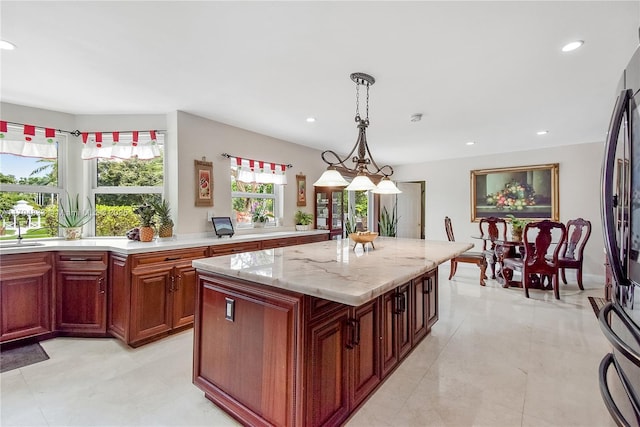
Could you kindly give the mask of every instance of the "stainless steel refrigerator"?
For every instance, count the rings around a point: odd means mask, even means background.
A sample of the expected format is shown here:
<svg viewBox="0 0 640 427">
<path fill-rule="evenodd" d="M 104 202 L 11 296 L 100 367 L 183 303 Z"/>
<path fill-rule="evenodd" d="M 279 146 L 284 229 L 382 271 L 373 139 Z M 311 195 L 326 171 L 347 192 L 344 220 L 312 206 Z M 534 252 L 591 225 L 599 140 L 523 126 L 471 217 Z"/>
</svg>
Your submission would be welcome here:
<svg viewBox="0 0 640 427">
<path fill-rule="evenodd" d="M 600 310 L 599 319 L 601 329 L 612 346 L 612 351 L 603 358 L 599 368 L 600 391 L 611 416 L 618 425 L 640 426 L 640 204 L 640 113 L 638 109 L 640 102 L 640 47 L 632 57 L 619 82 L 618 95 L 609 126 L 602 169 L 602 197 L 601 201 L 605 248 L 612 279 L 611 301 Z"/>
</svg>

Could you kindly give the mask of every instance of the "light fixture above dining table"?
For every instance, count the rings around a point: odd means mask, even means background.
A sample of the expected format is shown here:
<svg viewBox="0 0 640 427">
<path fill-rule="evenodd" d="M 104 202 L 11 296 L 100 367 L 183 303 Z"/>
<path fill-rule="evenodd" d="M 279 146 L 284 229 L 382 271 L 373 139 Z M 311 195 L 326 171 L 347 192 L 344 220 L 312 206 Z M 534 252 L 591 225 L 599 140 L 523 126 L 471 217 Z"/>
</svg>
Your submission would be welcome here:
<svg viewBox="0 0 640 427">
<path fill-rule="evenodd" d="M 374 193 L 383 194 L 396 194 L 401 192 L 389 178 L 394 172 L 392 167 L 388 165 L 378 166 L 370 153 L 366 136 L 366 130 L 369 124 L 369 88 L 376 82 L 373 76 L 359 72 L 349 75 L 356 85 L 356 114 L 355 119 L 358 129 L 358 137 L 355 145 L 348 155 L 342 160 L 333 150 L 327 150 L 322 153 L 322 160 L 330 166 L 313 185 L 331 187 L 345 187 L 349 191 L 366 191 L 370 190 Z M 364 119 L 359 115 L 360 85 L 366 87 L 366 111 Z M 350 184 L 339 171 L 338 167 L 344 171 L 355 176 Z M 371 180 L 372 176 L 382 177 L 377 185 Z M 350 157 L 355 166 L 350 167 L 345 164 Z M 357 155 L 352 157 L 356 151 Z M 331 161 L 328 156 L 332 157 Z"/>
</svg>

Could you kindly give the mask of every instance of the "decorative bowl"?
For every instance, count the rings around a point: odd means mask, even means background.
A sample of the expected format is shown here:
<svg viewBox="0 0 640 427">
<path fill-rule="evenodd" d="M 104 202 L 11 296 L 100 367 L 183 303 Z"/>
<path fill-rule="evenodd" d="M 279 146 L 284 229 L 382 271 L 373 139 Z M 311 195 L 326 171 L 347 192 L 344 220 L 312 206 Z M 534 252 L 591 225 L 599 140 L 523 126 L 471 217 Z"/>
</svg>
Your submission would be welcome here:
<svg viewBox="0 0 640 427">
<path fill-rule="evenodd" d="M 378 236 L 378 232 L 356 232 L 354 233 L 350 233 L 349 236 L 350 239 L 355 242 L 354 248 L 359 243 L 363 245 L 363 246 L 367 243 L 371 243 L 374 248 L 373 242 Z"/>
</svg>

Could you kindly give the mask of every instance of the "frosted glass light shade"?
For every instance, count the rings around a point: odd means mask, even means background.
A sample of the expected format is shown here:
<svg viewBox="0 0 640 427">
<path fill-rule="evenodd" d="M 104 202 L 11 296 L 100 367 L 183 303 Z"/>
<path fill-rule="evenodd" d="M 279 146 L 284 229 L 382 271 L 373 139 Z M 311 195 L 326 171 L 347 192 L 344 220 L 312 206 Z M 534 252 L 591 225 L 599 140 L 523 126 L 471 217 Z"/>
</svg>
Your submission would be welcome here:
<svg viewBox="0 0 640 427">
<path fill-rule="evenodd" d="M 385 177 L 379 182 L 377 186 L 372 192 L 379 194 L 398 194 L 403 192 L 398 189 L 396 185 L 389 179 Z"/>
<path fill-rule="evenodd" d="M 376 188 L 375 184 L 370 180 L 370 178 L 364 175 L 357 175 L 347 187 L 346 190 L 349 191 L 366 191 L 371 190 Z"/>
<path fill-rule="evenodd" d="M 345 180 L 342 176 L 337 170 L 333 169 L 329 169 L 324 171 L 320 178 L 315 182 L 314 181 L 313 186 L 332 187 L 343 187 L 349 185 L 349 182 Z"/>
</svg>

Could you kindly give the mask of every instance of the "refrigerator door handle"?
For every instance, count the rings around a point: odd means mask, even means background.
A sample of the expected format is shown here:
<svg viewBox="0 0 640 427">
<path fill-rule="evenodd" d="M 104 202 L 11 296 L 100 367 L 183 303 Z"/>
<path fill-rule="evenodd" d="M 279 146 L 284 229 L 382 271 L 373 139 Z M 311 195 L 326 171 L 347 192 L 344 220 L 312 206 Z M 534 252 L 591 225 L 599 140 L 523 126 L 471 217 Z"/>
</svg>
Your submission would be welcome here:
<svg viewBox="0 0 640 427">
<path fill-rule="evenodd" d="M 617 251 L 616 238 L 615 232 L 616 228 L 614 213 L 614 202 L 612 194 L 616 155 L 617 141 L 622 124 L 629 102 L 632 98 L 632 91 L 628 89 L 622 91 L 618 97 L 611 119 L 607 136 L 604 159 L 602 169 L 601 207 L 603 222 L 604 239 L 605 247 L 611 270 L 615 281 L 618 286 L 629 286 L 630 282 L 625 276 L 620 258 L 614 255 Z"/>
<path fill-rule="evenodd" d="M 599 311 L 598 319 L 601 329 L 607 339 L 618 352 L 635 365 L 640 367 L 640 354 L 635 350 L 626 342 L 621 339 L 612 329 L 609 321 L 611 314 L 615 314 L 636 343 L 640 346 L 640 330 L 638 327 L 623 309 L 619 305 L 609 302 Z"/>
</svg>

